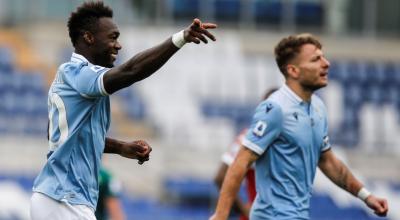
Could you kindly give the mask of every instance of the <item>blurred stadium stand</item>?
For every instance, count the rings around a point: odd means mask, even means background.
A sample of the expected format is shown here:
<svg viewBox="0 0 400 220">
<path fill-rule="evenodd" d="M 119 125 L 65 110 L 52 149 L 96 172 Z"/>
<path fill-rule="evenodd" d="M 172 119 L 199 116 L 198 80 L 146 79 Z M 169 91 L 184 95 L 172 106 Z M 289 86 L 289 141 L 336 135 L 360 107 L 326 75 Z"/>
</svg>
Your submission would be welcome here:
<svg viewBox="0 0 400 220">
<path fill-rule="evenodd" d="M 391 209 L 388 219 L 400 219 L 400 212 L 394 207 L 400 207 L 399 143 L 400 121 L 400 57 L 399 52 L 400 20 L 397 12 L 400 6 L 396 0 L 379 1 L 375 0 L 299 0 L 295 1 L 283 0 L 153 0 L 105 1 L 113 7 L 121 32 L 121 61 L 157 43 L 189 23 L 192 18 L 197 16 L 205 20 L 218 22 L 220 28 L 215 31 L 218 41 L 204 47 L 187 45 L 156 74 L 147 79 L 117 93 L 112 99 L 112 125 L 110 135 L 126 139 L 146 139 L 153 147 L 151 163 L 138 167 L 134 162 L 110 156 L 105 162 L 124 183 L 123 205 L 129 219 L 207 219 L 214 207 L 217 194 L 212 181 L 222 153 L 239 130 L 248 124 L 253 111 L 265 89 L 282 84 L 282 78 L 276 67 L 272 52 L 273 45 L 286 33 L 310 31 L 321 36 L 327 56 L 331 60 L 330 85 L 319 93 L 328 105 L 331 138 L 334 148 L 371 190 L 388 198 Z M 71 51 L 65 25 L 69 13 L 80 1 L 60 1 L 56 5 L 49 0 L 38 0 L 33 3 L 25 0 L 0 0 L 0 24 L 4 27 L 0 34 L 0 195 L 0 220 L 27 219 L 31 184 L 34 177 L 44 162 L 46 153 L 47 103 L 47 90 L 57 66 L 69 58 Z M 316 178 L 312 202 L 311 219 L 319 220 L 342 219 L 376 219 L 358 200 L 341 191 L 319 173 Z"/>
</svg>

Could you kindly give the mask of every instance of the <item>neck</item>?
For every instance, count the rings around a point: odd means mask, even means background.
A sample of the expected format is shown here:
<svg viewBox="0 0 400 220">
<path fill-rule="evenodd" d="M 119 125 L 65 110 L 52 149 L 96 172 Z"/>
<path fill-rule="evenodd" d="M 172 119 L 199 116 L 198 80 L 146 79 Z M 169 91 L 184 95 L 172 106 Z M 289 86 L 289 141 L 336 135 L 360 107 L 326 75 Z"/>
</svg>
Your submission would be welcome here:
<svg viewBox="0 0 400 220">
<path fill-rule="evenodd" d="M 95 64 L 95 62 L 88 49 L 82 49 L 78 47 L 76 47 L 74 51 L 76 53 L 81 55 L 87 59 L 90 63 Z"/>
<path fill-rule="evenodd" d="M 304 101 L 306 102 L 310 102 L 311 101 L 311 97 L 313 93 L 314 92 L 309 89 L 305 88 L 298 83 L 293 81 L 287 80 L 286 83 L 287 86 L 297 95 Z"/>
</svg>

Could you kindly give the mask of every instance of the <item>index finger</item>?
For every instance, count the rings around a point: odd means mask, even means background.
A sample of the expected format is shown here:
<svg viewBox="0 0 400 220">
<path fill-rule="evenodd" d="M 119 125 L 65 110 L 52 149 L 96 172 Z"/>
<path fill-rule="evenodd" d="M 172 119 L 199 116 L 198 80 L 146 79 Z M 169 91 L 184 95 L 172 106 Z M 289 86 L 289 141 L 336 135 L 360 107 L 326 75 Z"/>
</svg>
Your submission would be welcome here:
<svg viewBox="0 0 400 220">
<path fill-rule="evenodd" d="M 203 23 L 201 26 L 202 28 L 207 29 L 213 29 L 217 28 L 217 25 L 213 23 Z"/>
<path fill-rule="evenodd" d="M 215 36 L 211 34 L 208 30 L 204 29 L 199 30 L 201 31 L 201 33 L 205 34 L 207 37 L 214 41 L 216 41 L 216 40 Z"/>
</svg>

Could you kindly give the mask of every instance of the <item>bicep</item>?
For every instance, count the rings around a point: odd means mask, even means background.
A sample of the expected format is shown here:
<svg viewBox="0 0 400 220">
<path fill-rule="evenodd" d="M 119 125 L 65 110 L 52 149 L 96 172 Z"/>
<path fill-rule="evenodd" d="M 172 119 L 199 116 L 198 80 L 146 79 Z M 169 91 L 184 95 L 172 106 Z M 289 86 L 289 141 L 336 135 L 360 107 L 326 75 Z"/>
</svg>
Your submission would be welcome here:
<svg viewBox="0 0 400 220">
<path fill-rule="evenodd" d="M 322 152 L 318 165 L 321 170 L 325 175 L 330 176 L 338 170 L 342 165 L 341 161 L 338 159 L 332 151 L 331 149 Z"/>
<path fill-rule="evenodd" d="M 257 153 L 243 145 L 242 145 L 239 151 L 234 163 L 240 163 L 246 166 L 246 169 L 250 168 L 251 165 L 257 160 L 259 156 Z"/>
</svg>

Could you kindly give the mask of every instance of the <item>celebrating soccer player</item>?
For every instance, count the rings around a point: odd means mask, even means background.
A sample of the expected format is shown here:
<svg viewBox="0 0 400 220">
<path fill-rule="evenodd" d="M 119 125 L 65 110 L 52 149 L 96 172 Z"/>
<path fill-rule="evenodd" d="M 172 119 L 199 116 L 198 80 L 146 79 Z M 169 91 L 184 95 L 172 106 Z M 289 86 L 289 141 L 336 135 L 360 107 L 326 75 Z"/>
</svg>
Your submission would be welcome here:
<svg viewBox="0 0 400 220">
<path fill-rule="evenodd" d="M 121 65 L 112 67 L 121 46 L 118 40 L 120 33 L 112 19 L 113 11 L 101 2 L 88 2 L 82 4 L 75 12 L 71 13 L 68 23 L 69 36 L 75 50 L 70 61 L 63 64 L 59 67 L 48 94 L 49 116 L 49 150 L 46 164 L 34 182 L 33 193 L 31 200 L 31 219 L 36 220 L 49 219 L 53 220 L 72 219 L 95 219 L 94 211 L 98 198 L 98 177 L 101 164 L 101 157 L 103 153 L 115 153 L 127 158 L 136 159 L 141 163 L 148 160 L 152 148 L 143 140 L 126 142 L 106 137 L 106 133 L 110 126 L 110 104 L 109 95 L 149 76 L 156 71 L 186 43 L 193 42 L 197 44 L 201 42 L 208 43 L 207 37 L 215 42 L 215 38 L 207 29 L 217 28 L 215 24 L 203 23 L 198 19 L 194 19 L 193 23 L 185 29 L 175 34 L 162 43 L 140 53 Z"/>
</svg>

